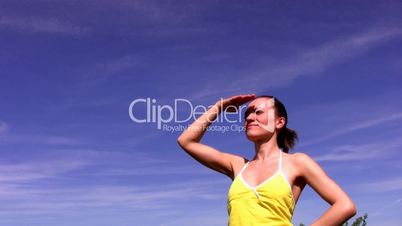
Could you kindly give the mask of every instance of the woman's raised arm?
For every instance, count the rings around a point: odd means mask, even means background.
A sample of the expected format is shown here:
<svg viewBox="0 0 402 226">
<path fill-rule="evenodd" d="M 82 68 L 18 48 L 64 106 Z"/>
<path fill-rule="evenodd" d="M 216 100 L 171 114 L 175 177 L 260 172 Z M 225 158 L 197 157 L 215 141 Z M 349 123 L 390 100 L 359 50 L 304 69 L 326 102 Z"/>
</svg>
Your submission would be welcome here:
<svg viewBox="0 0 402 226">
<path fill-rule="evenodd" d="M 236 161 L 244 161 L 243 157 L 228 153 L 223 152 L 204 144 L 200 143 L 201 140 L 206 130 L 222 111 L 233 111 L 243 104 L 255 98 L 255 95 L 239 95 L 219 101 L 190 125 L 178 138 L 178 143 L 184 151 L 185 151 L 196 160 L 209 168 L 224 174 L 234 179 L 233 168 L 233 163 Z"/>
</svg>

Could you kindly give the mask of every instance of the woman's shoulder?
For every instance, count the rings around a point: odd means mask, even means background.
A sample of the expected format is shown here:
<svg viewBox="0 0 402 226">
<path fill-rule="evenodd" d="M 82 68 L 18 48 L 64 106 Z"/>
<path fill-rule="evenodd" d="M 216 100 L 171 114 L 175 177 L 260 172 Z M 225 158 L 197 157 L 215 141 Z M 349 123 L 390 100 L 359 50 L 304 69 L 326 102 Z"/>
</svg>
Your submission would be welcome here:
<svg viewBox="0 0 402 226">
<path fill-rule="evenodd" d="M 287 153 L 286 156 L 288 160 L 288 161 L 292 163 L 293 167 L 297 167 L 299 169 L 307 167 L 312 164 L 316 164 L 315 160 L 308 154 L 303 152 L 295 152 L 293 153 Z"/>
<path fill-rule="evenodd" d="M 231 179 L 234 180 L 234 179 L 240 171 L 250 160 L 249 160 L 245 157 L 238 155 L 231 155 L 233 156 L 231 164 L 232 164 L 232 172 Z"/>
<path fill-rule="evenodd" d="M 310 155 L 304 152 L 296 152 L 292 153 L 287 153 L 284 155 L 288 156 L 286 157 L 293 161 L 299 161 L 312 160 L 312 156 L 311 158 Z"/>
<path fill-rule="evenodd" d="M 300 152 L 295 152 L 297 153 L 290 154 L 291 157 L 289 158 L 293 168 L 298 176 L 300 176 L 304 178 L 323 177 L 325 173 L 325 172 L 318 162 L 312 158 L 309 154 Z"/>
</svg>

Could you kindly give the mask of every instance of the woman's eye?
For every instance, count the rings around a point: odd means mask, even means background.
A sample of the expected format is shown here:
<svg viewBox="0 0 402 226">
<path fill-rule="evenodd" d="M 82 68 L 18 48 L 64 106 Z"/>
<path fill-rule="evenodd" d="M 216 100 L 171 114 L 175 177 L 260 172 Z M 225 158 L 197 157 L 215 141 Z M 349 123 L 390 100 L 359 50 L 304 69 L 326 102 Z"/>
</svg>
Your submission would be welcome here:
<svg viewBox="0 0 402 226">
<path fill-rule="evenodd" d="M 247 118 L 249 114 L 254 113 L 257 115 L 259 115 L 265 112 L 262 110 L 253 110 L 251 111 L 247 111 L 244 116 L 245 120 Z"/>
<path fill-rule="evenodd" d="M 247 112 L 246 114 L 245 112 L 244 119 L 246 119 L 247 118 L 250 113 L 251 112 Z"/>
</svg>

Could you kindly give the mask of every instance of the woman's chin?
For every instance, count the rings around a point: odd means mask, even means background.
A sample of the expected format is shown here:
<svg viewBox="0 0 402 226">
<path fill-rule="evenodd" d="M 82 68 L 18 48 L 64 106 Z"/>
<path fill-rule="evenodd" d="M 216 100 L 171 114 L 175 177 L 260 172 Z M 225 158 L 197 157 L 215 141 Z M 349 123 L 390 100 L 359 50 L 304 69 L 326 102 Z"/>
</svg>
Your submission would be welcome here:
<svg viewBox="0 0 402 226">
<path fill-rule="evenodd" d="M 265 139 L 268 137 L 271 137 L 272 135 L 271 133 L 269 134 L 264 133 L 264 134 L 253 132 L 255 131 L 246 131 L 246 135 L 247 139 L 253 142 L 254 142 Z"/>
<path fill-rule="evenodd" d="M 262 138 L 262 136 L 251 132 L 246 132 L 246 135 L 247 139 L 253 142 L 254 142 Z"/>
</svg>

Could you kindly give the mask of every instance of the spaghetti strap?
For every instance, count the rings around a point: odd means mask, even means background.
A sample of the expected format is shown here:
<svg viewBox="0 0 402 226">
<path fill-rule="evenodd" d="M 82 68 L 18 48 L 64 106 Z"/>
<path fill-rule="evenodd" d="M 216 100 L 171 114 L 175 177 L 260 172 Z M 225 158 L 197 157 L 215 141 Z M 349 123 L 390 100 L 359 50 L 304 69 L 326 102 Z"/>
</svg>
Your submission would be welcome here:
<svg viewBox="0 0 402 226">
<path fill-rule="evenodd" d="M 246 168 L 248 164 L 250 161 L 248 160 L 243 166 L 241 170 L 240 171 L 236 176 L 237 177 L 242 174 L 242 173 Z"/>
<path fill-rule="evenodd" d="M 242 168 L 240 172 L 238 173 L 240 174 L 245 170 L 250 161 L 247 161 L 243 167 Z"/>
<path fill-rule="evenodd" d="M 280 149 L 279 163 L 278 166 L 278 171 L 282 171 L 282 150 Z"/>
</svg>

